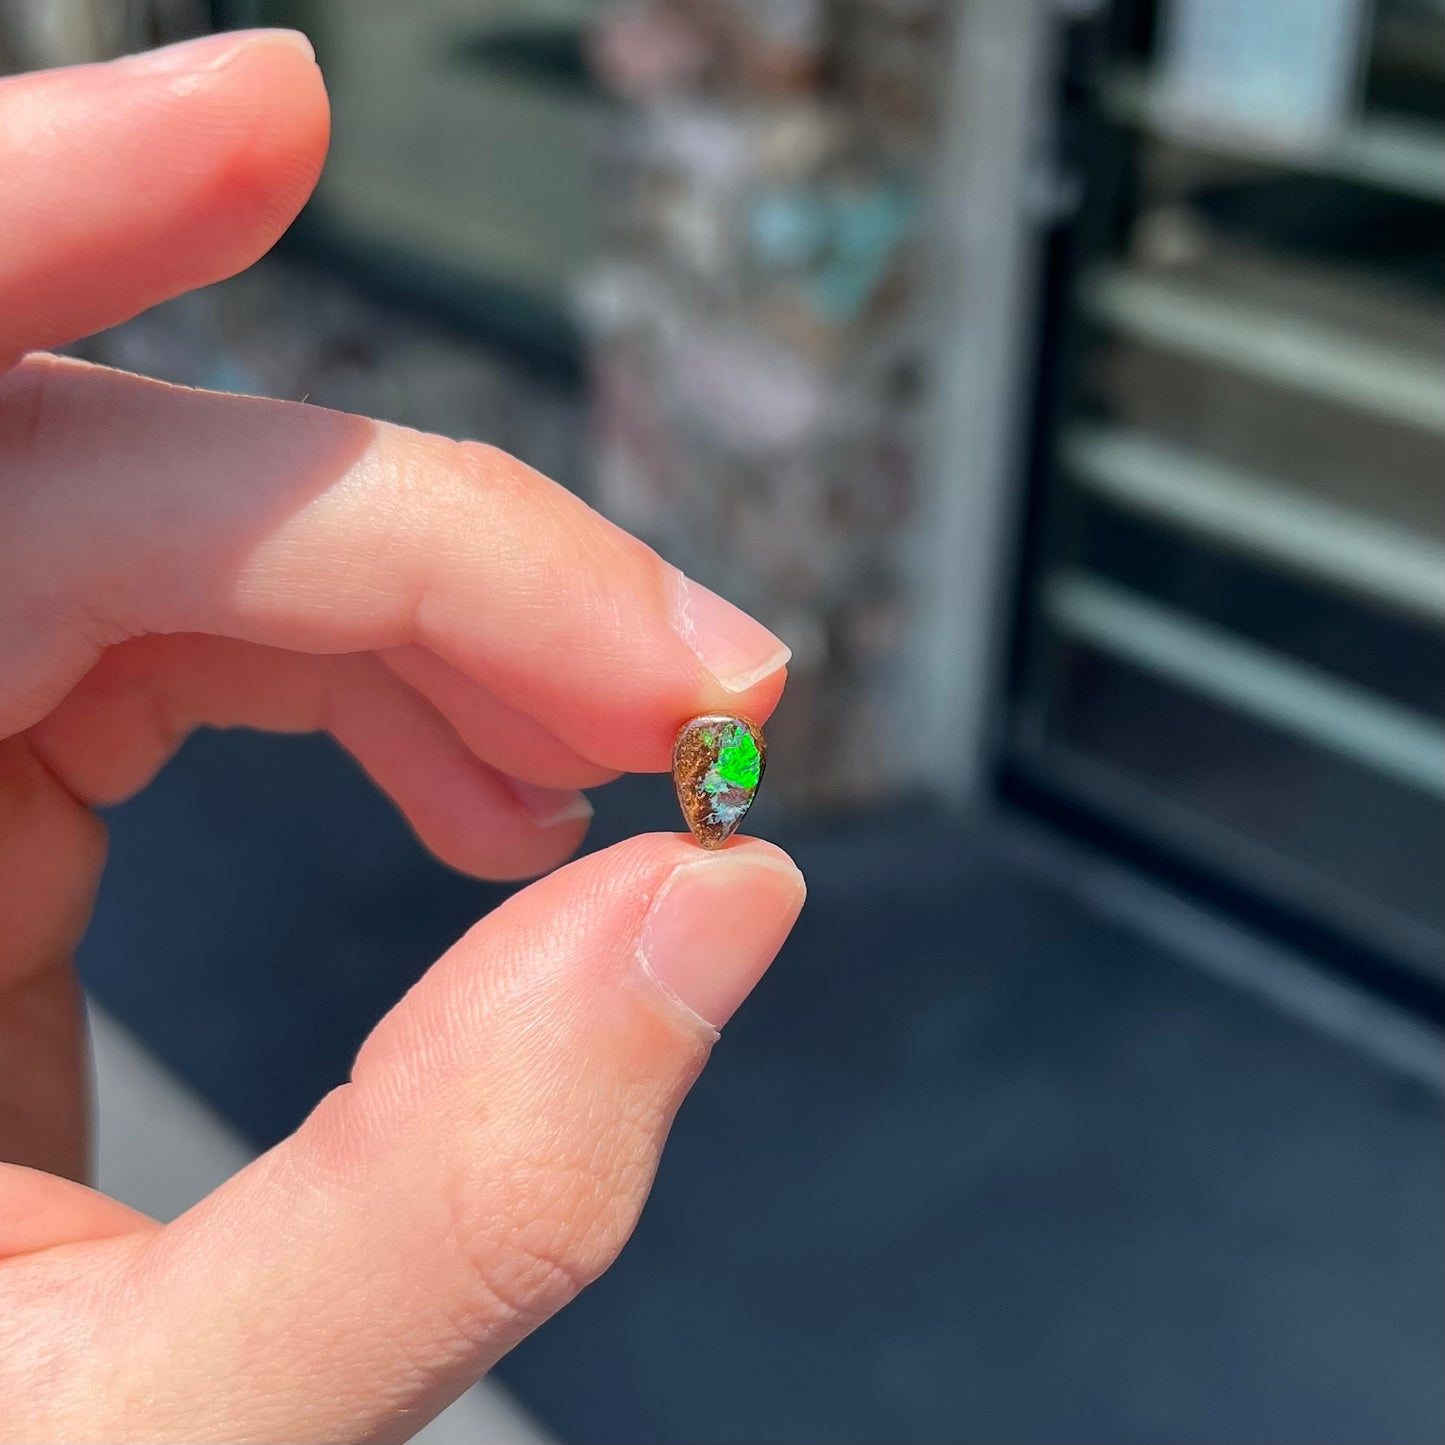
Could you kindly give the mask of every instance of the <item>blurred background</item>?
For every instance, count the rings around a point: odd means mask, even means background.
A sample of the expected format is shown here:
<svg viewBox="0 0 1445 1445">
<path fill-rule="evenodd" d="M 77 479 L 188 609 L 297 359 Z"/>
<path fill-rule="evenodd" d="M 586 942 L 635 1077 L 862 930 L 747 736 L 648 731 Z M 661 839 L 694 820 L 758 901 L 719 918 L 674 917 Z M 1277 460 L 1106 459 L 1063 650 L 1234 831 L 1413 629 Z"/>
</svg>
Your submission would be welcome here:
<svg viewBox="0 0 1445 1445">
<path fill-rule="evenodd" d="M 0 64 L 12 69 L 86 61 L 215 28 L 281 23 L 312 36 L 335 106 L 335 144 L 317 196 L 278 251 L 249 273 L 77 346 L 80 355 L 189 384 L 307 400 L 501 445 L 562 482 L 770 624 L 796 653 L 754 826 L 792 848 L 813 884 L 805 919 L 682 1113 L 649 1210 L 619 1266 L 500 1366 L 493 1425 L 452 1418 L 453 1438 L 733 1442 L 1044 1440 L 1424 1441 L 1445 1435 L 1441 1091 L 1445 750 L 1445 3 L 1429 0 L 0 0 Z M 504 894 L 433 865 L 346 760 L 322 740 L 200 735 L 144 796 L 112 812 L 113 857 L 82 966 L 102 1030 L 102 1176 L 164 1213 L 227 1161 L 275 1141 L 342 1077 L 364 1032 L 451 939 Z M 628 779 L 601 793 L 591 846 L 678 821 L 666 779 Z"/>
</svg>

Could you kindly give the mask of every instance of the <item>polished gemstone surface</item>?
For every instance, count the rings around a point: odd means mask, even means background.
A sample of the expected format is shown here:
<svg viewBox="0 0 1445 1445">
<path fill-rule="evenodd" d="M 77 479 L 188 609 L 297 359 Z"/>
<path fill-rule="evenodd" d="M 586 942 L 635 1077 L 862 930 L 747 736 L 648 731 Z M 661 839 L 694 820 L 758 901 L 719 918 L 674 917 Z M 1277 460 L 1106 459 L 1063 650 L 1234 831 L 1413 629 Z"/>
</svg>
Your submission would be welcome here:
<svg viewBox="0 0 1445 1445">
<path fill-rule="evenodd" d="M 701 846 L 711 849 L 720 847 L 734 832 L 752 804 L 765 767 L 766 745 L 761 730 L 744 717 L 713 713 L 692 719 L 680 729 L 674 745 L 673 776 L 678 799 L 687 824 Z"/>
</svg>

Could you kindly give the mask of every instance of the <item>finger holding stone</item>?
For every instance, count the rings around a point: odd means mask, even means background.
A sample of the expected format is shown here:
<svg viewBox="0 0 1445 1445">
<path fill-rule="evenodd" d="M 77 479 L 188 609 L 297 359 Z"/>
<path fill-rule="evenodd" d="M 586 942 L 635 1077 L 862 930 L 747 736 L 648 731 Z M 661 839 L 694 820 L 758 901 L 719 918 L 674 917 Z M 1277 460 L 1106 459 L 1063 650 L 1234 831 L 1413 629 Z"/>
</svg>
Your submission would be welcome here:
<svg viewBox="0 0 1445 1445">
<path fill-rule="evenodd" d="M 109 643 L 145 633 L 202 632 L 320 654 L 422 645 L 588 761 L 606 770 L 666 771 L 678 720 L 718 707 L 764 719 L 781 693 L 789 649 L 757 622 L 698 585 L 566 491 L 503 453 L 307 406 L 191 391 L 58 359 L 30 358 L 0 380 L 0 468 L 8 483 L 0 505 L 0 615 L 39 617 L 41 627 L 0 629 L 0 731 L 27 726 L 55 704 Z"/>
<path fill-rule="evenodd" d="M 724 1024 L 769 965 L 803 904 L 803 880 L 781 852 L 753 839 L 707 856 L 676 836 L 648 835 L 582 859 L 516 895 L 469 931 L 413 988 L 364 1043 L 349 1082 L 326 1097 L 299 1130 L 166 1228 L 37 1257 L 28 1324 L 56 1378 L 90 1386 L 55 1393 L 70 1410 L 64 1418 L 17 1421 L 13 1439 L 390 1440 L 406 1438 L 612 1262 L 638 1218 L 674 1114 Z M 12 1384 L 29 1339 L 0 1350 L 0 1402 Z"/>
</svg>

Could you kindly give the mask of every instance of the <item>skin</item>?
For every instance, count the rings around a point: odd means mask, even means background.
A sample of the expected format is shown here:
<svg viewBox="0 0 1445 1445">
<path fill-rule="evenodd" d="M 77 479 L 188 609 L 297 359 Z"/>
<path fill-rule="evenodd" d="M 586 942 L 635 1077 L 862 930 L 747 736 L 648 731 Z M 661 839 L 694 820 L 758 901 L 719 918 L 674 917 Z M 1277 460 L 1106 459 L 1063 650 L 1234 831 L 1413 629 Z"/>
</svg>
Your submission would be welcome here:
<svg viewBox="0 0 1445 1445">
<path fill-rule="evenodd" d="M 187 391 L 41 353 L 245 267 L 272 245 L 314 187 L 327 148 L 328 110 L 319 70 L 294 36 L 259 32 L 160 60 L 41 73 L 0 82 L 0 834 L 0 1371 L 0 1438 L 33 1440 L 364 1440 L 405 1438 L 613 1260 L 639 1214 L 673 1115 L 727 1017 L 767 966 L 802 904 L 802 880 L 778 849 L 750 840 L 705 856 L 683 837 L 647 835 L 558 869 L 586 832 L 577 792 L 628 770 L 665 771 L 679 722 L 718 709 L 766 719 L 783 687 L 786 656 L 746 621 L 701 604 L 678 624 L 678 574 L 561 489 L 501 453 L 305 406 Z M 473 927 L 382 1022 L 361 1050 L 350 1082 L 323 1100 L 301 1130 L 165 1227 L 89 1189 L 84 1021 L 71 958 L 90 914 L 107 844 L 94 809 L 141 789 L 192 728 L 204 725 L 328 731 L 357 758 L 441 859 L 483 877 L 545 876 Z M 724 943 L 689 920 L 723 909 L 738 922 Z"/>
</svg>

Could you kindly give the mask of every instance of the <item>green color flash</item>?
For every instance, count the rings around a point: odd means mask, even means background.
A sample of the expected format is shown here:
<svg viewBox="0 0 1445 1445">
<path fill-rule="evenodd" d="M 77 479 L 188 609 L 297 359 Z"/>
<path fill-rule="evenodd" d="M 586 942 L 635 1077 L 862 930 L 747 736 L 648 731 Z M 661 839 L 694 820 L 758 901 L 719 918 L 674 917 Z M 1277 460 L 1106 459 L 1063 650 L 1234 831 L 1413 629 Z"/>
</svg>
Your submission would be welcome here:
<svg viewBox="0 0 1445 1445">
<path fill-rule="evenodd" d="M 757 786 L 760 778 L 761 760 L 757 746 L 747 729 L 735 723 L 723 737 L 715 770 L 722 780 L 732 787 L 749 790 Z"/>
</svg>

